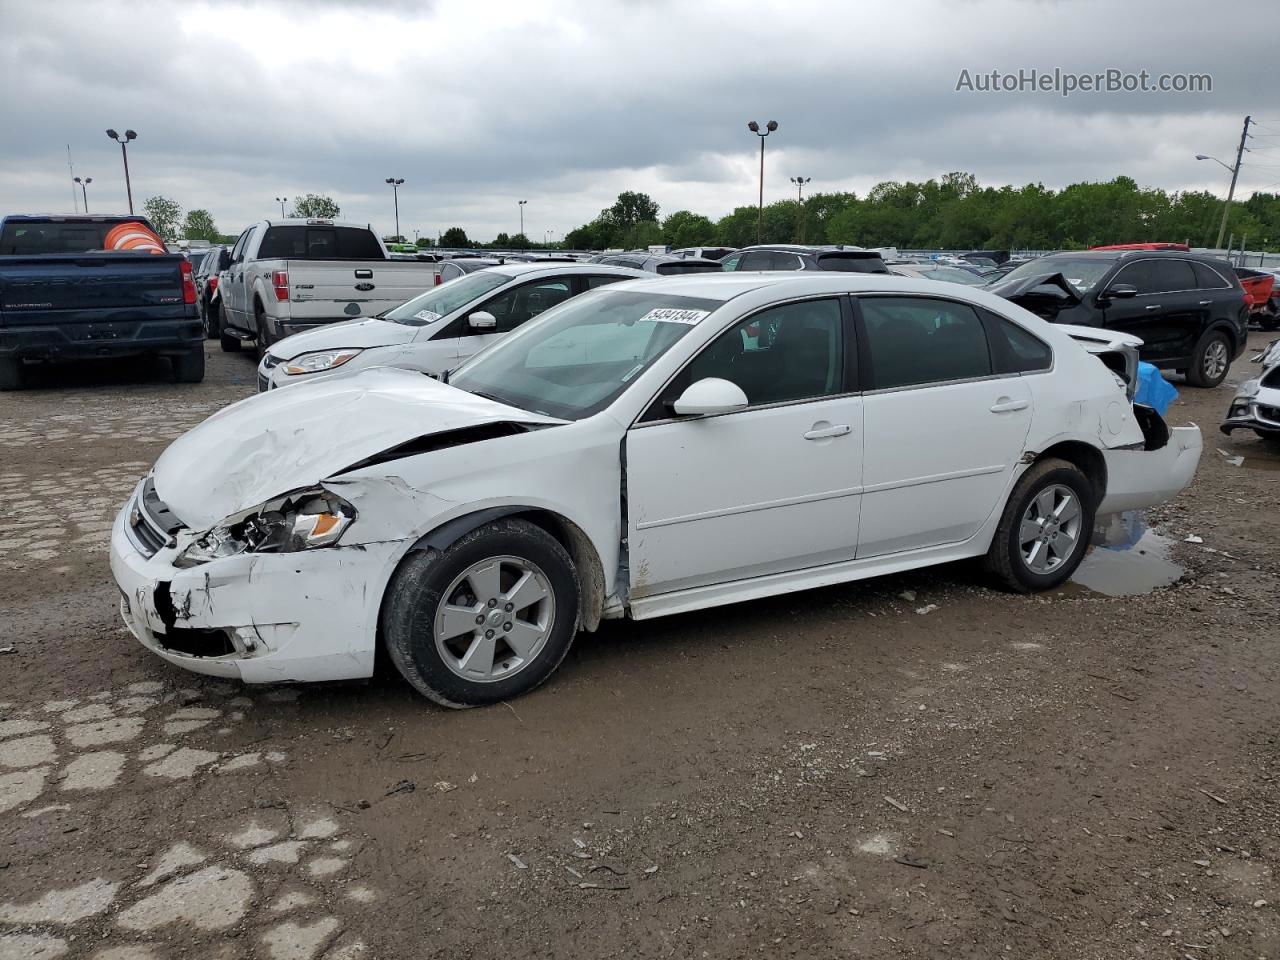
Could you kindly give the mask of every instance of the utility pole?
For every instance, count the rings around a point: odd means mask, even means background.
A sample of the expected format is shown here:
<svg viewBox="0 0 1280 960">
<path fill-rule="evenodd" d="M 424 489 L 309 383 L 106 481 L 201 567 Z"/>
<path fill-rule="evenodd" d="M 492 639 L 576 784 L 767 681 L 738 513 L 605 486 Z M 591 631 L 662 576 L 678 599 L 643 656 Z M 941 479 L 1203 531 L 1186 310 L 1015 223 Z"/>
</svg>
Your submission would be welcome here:
<svg viewBox="0 0 1280 960">
<path fill-rule="evenodd" d="M 764 158 L 765 150 L 765 138 L 779 127 L 777 122 L 772 120 L 768 121 L 762 133 L 758 121 L 749 121 L 748 129 L 760 138 L 760 168 L 757 231 L 757 244 L 762 243 L 763 197 Z"/>
<path fill-rule="evenodd" d="M 69 144 L 66 145 L 69 174 L 73 181 L 77 179 L 74 173 L 74 168 L 72 162 L 71 153 Z M 71 188 L 73 199 L 74 212 L 79 212 L 79 208 L 77 204 L 78 199 L 76 187 L 73 185 Z M 85 211 L 87 214 L 87 206 Z"/>
<path fill-rule="evenodd" d="M 1221 249 L 1222 242 L 1227 226 L 1229 214 L 1240 167 L 1251 120 L 1251 116 L 1245 116 L 1241 138 L 1238 148 L 1236 161 L 1232 168 L 1232 176 L 1226 202 L 1224 208 L 1216 246 Z"/>
<path fill-rule="evenodd" d="M 520 217 L 520 236 L 524 237 L 523 207 L 526 205 L 528 201 L 523 199 L 518 201 L 518 205 Z"/>
<path fill-rule="evenodd" d="M 387 177 L 384 182 L 393 187 L 393 199 L 395 210 L 395 234 L 397 243 L 401 241 L 399 225 L 398 204 L 398 187 L 405 182 L 404 178 Z"/>
<path fill-rule="evenodd" d="M 88 215 L 87 192 L 87 185 L 93 182 L 93 178 L 82 178 L 76 175 L 73 179 L 76 184 L 79 184 L 84 200 L 84 213 Z"/>
<path fill-rule="evenodd" d="M 137 133 L 128 128 L 122 138 L 114 129 L 108 129 L 106 133 L 108 137 L 119 143 L 121 147 L 130 216 L 134 213 L 131 189 L 131 184 L 127 156 L 127 143 L 137 138 Z"/>
</svg>

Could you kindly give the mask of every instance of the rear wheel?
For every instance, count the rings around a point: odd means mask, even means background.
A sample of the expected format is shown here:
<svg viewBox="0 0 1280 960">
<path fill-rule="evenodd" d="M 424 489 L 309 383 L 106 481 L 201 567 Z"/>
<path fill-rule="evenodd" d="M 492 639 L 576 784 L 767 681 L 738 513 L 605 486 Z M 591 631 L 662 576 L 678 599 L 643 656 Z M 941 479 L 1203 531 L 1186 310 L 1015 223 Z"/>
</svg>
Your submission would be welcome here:
<svg viewBox="0 0 1280 960">
<path fill-rule="evenodd" d="M 1222 331 L 1210 331 L 1201 340 L 1194 351 L 1191 364 L 1186 371 L 1187 382 L 1196 387 L 1210 388 L 1218 386 L 1225 378 L 1231 362 L 1231 343 Z"/>
<path fill-rule="evenodd" d="M 270 333 L 269 321 L 260 302 L 255 304 L 256 353 L 261 360 L 273 342 Z"/>
<path fill-rule="evenodd" d="M 565 548 L 543 529 L 522 519 L 503 519 L 469 532 L 443 551 L 427 550 L 410 554 L 396 574 L 384 600 L 381 622 L 388 655 L 404 678 L 423 695 L 440 704 L 456 708 L 495 703 L 529 691 L 549 677 L 566 655 L 576 632 L 579 589 L 577 573 Z"/>
<path fill-rule="evenodd" d="M 215 310 L 212 304 L 203 301 L 202 314 L 206 339 L 218 339 L 221 331 L 220 318 L 220 309 Z"/>
<path fill-rule="evenodd" d="M 205 369 L 205 355 L 203 344 L 185 354 L 170 357 L 175 381 L 182 383 L 199 383 L 204 379 Z"/>
<path fill-rule="evenodd" d="M 1021 477 L 1007 503 L 986 558 L 986 567 L 1009 589 L 1019 593 L 1053 589 L 1068 579 L 1085 555 L 1091 536 L 1096 506 L 1092 485 L 1080 469 L 1067 461 L 1051 458 L 1036 463 Z"/>
<path fill-rule="evenodd" d="M 7 358 L 0 358 L 0 390 L 13 390 L 20 389 L 23 384 L 23 374 L 22 361 L 14 356 Z"/>
</svg>

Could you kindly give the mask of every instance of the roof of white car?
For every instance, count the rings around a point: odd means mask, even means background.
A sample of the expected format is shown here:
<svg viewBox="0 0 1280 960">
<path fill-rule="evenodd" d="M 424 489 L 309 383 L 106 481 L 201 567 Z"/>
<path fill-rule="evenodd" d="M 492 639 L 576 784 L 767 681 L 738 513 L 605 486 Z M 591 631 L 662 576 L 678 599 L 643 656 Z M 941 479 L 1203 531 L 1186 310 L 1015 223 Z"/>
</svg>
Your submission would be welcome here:
<svg viewBox="0 0 1280 960">
<path fill-rule="evenodd" d="M 801 295 L 811 293 L 857 293 L 892 292 L 946 294 L 950 286 L 960 290 L 973 290 L 959 285 L 953 285 L 940 289 L 941 281 L 920 279 L 881 274 L 815 271 L 731 271 L 662 276 L 653 279 L 629 281 L 610 286 L 610 290 L 642 289 L 646 291 L 711 300 L 726 301 L 743 294 L 773 286 L 785 287 L 785 295 Z M 955 290 L 947 295 L 959 295 Z"/>
<path fill-rule="evenodd" d="M 651 275 L 637 269 L 600 264 L 590 264 L 563 262 L 527 262 L 521 261 L 492 266 L 484 268 L 486 272 L 502 274 L 513 277 L 539 272 L 551 274 L 570 274 L 613 275 L 638 278 Z"/>
</svg>

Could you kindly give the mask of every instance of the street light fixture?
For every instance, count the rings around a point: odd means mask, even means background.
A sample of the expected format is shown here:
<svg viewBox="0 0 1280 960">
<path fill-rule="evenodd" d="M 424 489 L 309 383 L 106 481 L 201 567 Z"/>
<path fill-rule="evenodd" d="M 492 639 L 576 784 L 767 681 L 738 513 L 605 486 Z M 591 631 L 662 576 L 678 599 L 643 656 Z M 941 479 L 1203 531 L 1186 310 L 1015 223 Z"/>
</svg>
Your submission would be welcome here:
<svg viewBox="0 0 1280 960">
<path fill-rule="evenodd" d="M 523 207 L 529 201 L 525 200 L 518 200 L 518 207 L 520 215 L 520 228 L 519 232 L 522 237 L 524 236 L 523 211 Z"/>
<path fill-rule="evenodd" d="M 763 193 L 765 138 L 779 127 L 777 122 L 772 120 L 768 121 L 762 133 L 759 123 L 753 120 L 748 123 L 748 128 L 760 138 L 760 174 L 757 231 L 757 243 L 762 243 Z"/>
<path fill-rule="evenodd" d="M 802 196 L 803 186 L 812 180 L 812 178 L 800 177 L 791 177 L 790 179 L 793 184 L 797 185 L 798 192 L 799 218 L 799 242 L 804 243 L 805 227 L 805 221 Z"/>
<path fill-rule="evenodd" d="M 119 143 L 121 147 L 130 215 L 134 213 L 131 190 L 131 186 L 127 156 L 127 143 L 137 138 L 137 133 L 131 129 L 127 129 L 122 137 L 113 129 L 107 129 L 106 133 L 108 137 Z"/>
<path fill-rule="evenodd" d="M 285 206 L 289 199 L 290 198 L 284 197 L 275 197 L 276 202 L 279 202 L 281 206 L 281 214 L 282 218 L 286 218 Z"/>
<path fill-rule="evenodd" d="M 393 197 L 395 208 L 395 230 L 396 242 L 400 242 L 400 236 L 398 210 L 398 186 L 403 184 L 406 181 L 402 178 L 387 177 L 384 182 L 393 186 Z"/>
<path fill-rule="evenodd" d="M 87 197 L 87 184 L 94 182 L 92 177 L 82 179 L 81 177 L 77 176 L 73 178 L 74 182 L 80 185 L 82 190 L 82 194 L 84 201 L 84 212 L 88 214 Z"/>
</svg>

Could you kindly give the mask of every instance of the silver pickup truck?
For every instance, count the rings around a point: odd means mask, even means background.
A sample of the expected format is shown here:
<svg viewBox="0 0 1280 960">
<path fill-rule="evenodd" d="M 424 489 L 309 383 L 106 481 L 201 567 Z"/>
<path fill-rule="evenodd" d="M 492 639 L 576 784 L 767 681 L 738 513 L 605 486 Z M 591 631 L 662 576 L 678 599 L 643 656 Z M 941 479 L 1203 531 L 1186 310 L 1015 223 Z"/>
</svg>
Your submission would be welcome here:
<svg viewBox="0 0 1280 960">
<path fill-rule="evenodd" d="M 322 219 L 286 219 L 257 221 L 241 234 L 231 252 L 229 267 L 220 273 L 214 309 L 223 350 L 238 351 L 246 339 L 255 341 L 260 354 L 273 343 L 289 335 L 337 321 L 373 317 L 425 291 L 435 283 L 435 263 L 391 260 L 384 244 L 370 226 Z"/>
</svg>

